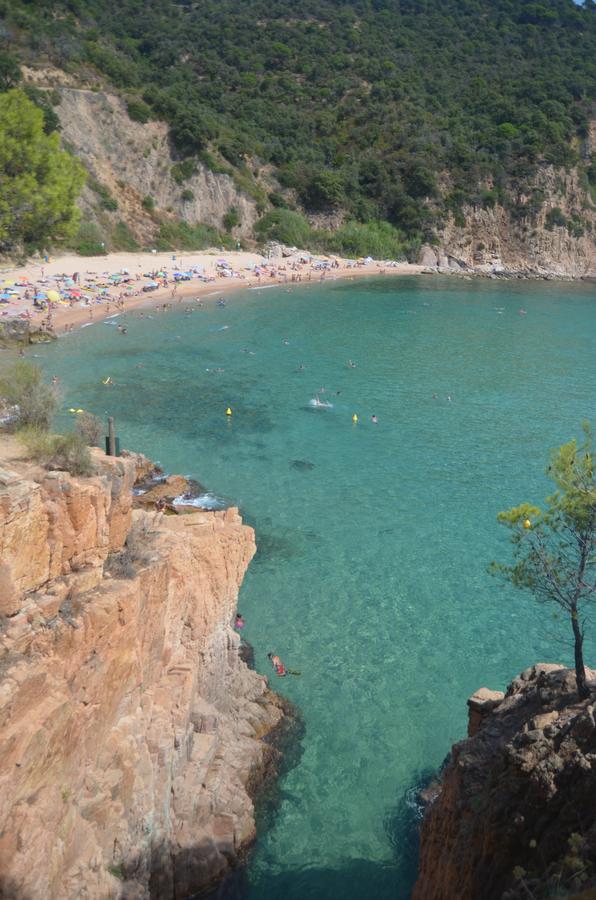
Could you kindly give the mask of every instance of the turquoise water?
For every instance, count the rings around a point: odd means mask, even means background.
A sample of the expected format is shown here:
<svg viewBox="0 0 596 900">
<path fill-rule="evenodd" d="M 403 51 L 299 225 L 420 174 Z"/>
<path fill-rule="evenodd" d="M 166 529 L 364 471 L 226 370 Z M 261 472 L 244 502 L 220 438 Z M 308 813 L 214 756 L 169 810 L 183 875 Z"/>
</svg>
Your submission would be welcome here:
<svg viewBox="0 0 596 900">
<path fill-rule="evenodd" d="M 536 660 L 572 660 L 565 633 L 528 601 L 498 586 L 485 572 L 489 560 L 508 552 L 495 520 L 496 512 L 524 499 L 540 501 L 549 487 L 543 473 L 548 450 L 575 435 L 593 407 L 595 312 L 593 287 L 402 278 L 254 291 L 231 296 L 226 307 L 129 316 L 127 336 L 100 322 L 38 353 L 48 373 L 61 376 L 65 404 L 114 415 L 123 443 L 161 461 L 167 470 L 189 474 L 239 506 L 256 530 L 259 550 L 241 590 L 240 605 L 261 671 L 268 672 L 267 650 L 273 650 L 302 676 L 274 681 L 304 712 L 306 731 L 300 763 L 284 779 L 278 813 L 261 836 L 249 870 L 249 900 L 327 900 L 333 898 L 392 900 L 409 896 L 416 853 L 411 827 L 413 790 L 466 732 L 466 697 L 481 684 L 501 689 L 513 675 Z M 311 410 L 307 403 L 323 385 L 334 410 Z M 594 660 L 594 634 L 589 635 L 586 658 Z M 110 389 L 99 384 L 108 375 L 118 384 Z"/>
</svg>

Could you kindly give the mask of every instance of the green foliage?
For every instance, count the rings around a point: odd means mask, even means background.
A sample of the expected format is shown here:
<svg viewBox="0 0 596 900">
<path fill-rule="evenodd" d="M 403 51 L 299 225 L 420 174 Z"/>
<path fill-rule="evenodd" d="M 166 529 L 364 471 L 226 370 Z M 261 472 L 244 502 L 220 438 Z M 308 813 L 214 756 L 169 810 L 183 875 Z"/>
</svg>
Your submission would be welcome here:
<svg viewBox="0 0 596 900">
<path fill-rule="evenodd" d="M 410 244 L 406 239 L 403 233 L 387 222 L 376 222 L 368 223 L 348 222 L 340 227 L 337 231 L 331 233 L 323 244 L 330 252 L 353 258 L 371 256 L 378 259 L 404 260 L 408 254 L 415 255 L 418 248 Z"/>
<path fill-rule="evenodd" d="M 18 59 L 4 50 L 0 50 L 0 91 L 7 91 L 17 86 L 21 79 L 21 72 Z"/>
<path fill-rule="evenodd" d="M 43 113 L 18 89 L 0 95 L 0 250 L 11 252 L 23 244 L 41 248 L 52 242 L 67 238 L 75 232 L 79 217 L 75 202 L 85 180 L 83 166 L 69 154 L 60 149 L 58 134 L 45 134 Z"/>
<path fill-rule="evenodd" d="M 580 695 L 585 697 L 585 676 L 582 653 L 585 623 L 585 607 L 596 599 L 594 543 L 596 536 L 596 482 L 594 478 L 591 429 L 584 423 L 584 442 L 579 447 L 574 440 L 553 451 L 547 472 L 556 485 L 556 491 L 547 498 L 544 511 L 526 502 L 498 515 L 498 521 L 510 531 L 514 560 L 512 564 L 491 564 L 490 571 L 521 589 L 529 591 L 538 601 L 555 603 L 570 616 L 575 642 L 576 673 Z"/>
<path fill-rule="evenodd" d="M 209 140 L 214 136 L 215 132 L 209 120 L 200 109 L 188 106 L 178 109 L 172 119 L 170 132 L 173 143 L 177 150 L 184 154 L 189 155 L 193 154 L 204 148 Z"/>
<path fill-rule="evenodd" d="M 193 191 L 187 188 L 182 191 L 181 196 L 181 200 L 184 202 L 192 202 L 194 199 L 194 195 Z"/>
<path fill-rule="evenodd" d="M 207 225 L 199 223 L 194 225 L 181 221 L 162 223 L 154 247 L 159 250 L 198 250 L 213 246 L 221 246 L 227 243 L 217 230 Z"/>
<path fill-rule="evenodd" d="M 353 220 L 386 220 L 412 238 L 427 238 L 449 211 L 461 225 L 463 203 L 499 201 L 488 196 L 479 201 L 479 185 L 513 188 L 516 195 L 526 194 L 538 165 L 545 160 L 561 167 L 575 164 L 579 141 L 584 139 L 596 82 L 596 15 L 593 0 L 577 5 L 570 0 L 537 3 L 524 0 L 419 0 L 304 0 L 298 5 L 291 0 L 214 0 L 140 3 L 134 0 L 66 0 L 12 0 L 6 7 L 6 22 L 29 54 L 42 52 L 64 67 L 89 63 L 120 89 L 137 91 L 142 85 L 144 104 L 170 124 L 172 142 L 182 156 L 198 155 L 215 172 L 239 173 L 242 189 L 256 191 L 254 179 L 244 167 L 248 158 L 260 160 L 313 211 L 342 207 Z M 447 205 L 438 187 L 442 174 L 462 202 Z M 532 215 L 535 207 L 530 203 L 519 214 Z"/>
<path fill-rule="evenodd" d="M 227 233 L 231 232 L 233 228 L 238 226 L 241 220 L 239 210 L 235 207 L 231 207 L 228 211 L 224 216 L 223 220 L 223 224 Z"/>
<path fill-rule="evenodd" d="M 306 248 L 312 243 L 312 233 L 310 225 L 304 216 L 300 213 L 280 208 L 269 212 L 256 223 L 255 231 L 260 241 L 276 241 L 291 246 Z"/>
<path fill-rule="evenodd" d="M 118 251 L 129 251 L 133 252 L 139 250 L 139 245 L 127 224 L 120 220 L 114 227 L 110 235 L 109 244 L 111 250 Z"/>
<path fill-rule="evenodd" d="M 35 105 L 41 109 L 44 117 L 44 132 L 48 135 L 61 130 L 61 126 L 59 118 L 53 109 L 55 97 L 53 92 L 41 90 L 32 85 L 25 85 L 23 90 L 26 95 Z"/>
<path fill-rule="evenodd" d="M 81 224 L 76 234 L 70 244 L 75 251 L 82 256 L 91 256 L 106 255 L 107 252 L 105 240 L 97 225 L 91 222 L 86 222 Z"/>
<path fill-rule="evenodd" d="M 182 185 L 185 181 L 190 179 L 196 172 L 196 163 L 193 159 L 189 158 L 173 165 L 171 169 L 171 176 L 178 185 Z"/>
<path fill-rule="evenodd" d="M 300 195 L 306 207 L 312 210 L 327 210 L 341 205 L 345 198 L 343 179 L 338 171 L 321 170 L 309 176 L 300 189 Z"/>
<path fill-rule="evenodd" d="M 151 117 L 151 109 L 144 101 L 137 99 L 132 99 L 127 101 L 127 110 L 129 118 L 134 121 L 144 124 L 148 122 Z"/>
<path fill-rule="evenodd" d="M 18 417 L 15 423 L 15 428 L 19 429 L 27 427 L 31 427 L 42 430 L 49 429 L 55 411 L 57 400 L 56 393 L 53 387 L 44 382 L 41 370 L 28 362 L 20 360 L 11 368 L 6 376 L 0 379 L 0 397 L 10 405 L 17 405 L 19 409 Z"/>
<path fill-rule="evenodd" d="M 546 229 L 551 231 L 556 227 L 564 227 L 568 224 L 566 218 L 559 207 L 551 208 L 546 215 L 545 224 Z"/>
<path fill-rule="evenodd" d="M 143 198 L 142 202 L 142 206 L 145 210 L 149 212 L 153 212 L 155 208 L 155 202 L 153 197 L 147 195 Z"/>
<path fill-rule="evenodd" d="M 93 466 L 88 444 L 81 435 L 73 432 L 65 435 L 51 434 L 46 431 L 33 427 L 28 427 L 18 432 L 18 438 L 25 447 L 30 456 L 42 465 L 51 469 L 67 471 L 71 474 L 79 476 L 89 476 L 93 474 Z"/>
<path fill-rule="evenodd" d="M 95 192 L 100 199 L 101 205 L 102 208 L 109 211 L 115 211 L 118 207 L 118 203 L 106 186 L 98 182 L 94 179 L 89 179 L 88 184 L 89 188 Z"/>
</svg>

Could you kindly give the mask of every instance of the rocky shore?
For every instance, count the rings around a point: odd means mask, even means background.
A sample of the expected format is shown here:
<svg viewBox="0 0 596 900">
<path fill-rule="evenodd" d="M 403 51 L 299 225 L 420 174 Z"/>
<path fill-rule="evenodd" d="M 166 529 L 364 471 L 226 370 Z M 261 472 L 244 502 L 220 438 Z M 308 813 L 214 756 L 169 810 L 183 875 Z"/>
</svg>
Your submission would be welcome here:
<svg viewBox="0 0 596 900">
<path fill-rule="evenodd" d="M 141 457 L 109 458 L 94 450 L 95 477 L 77 479 L 64 472 L 49 472 L 5 452 L 0 462 L 0 665 L 0 894 L 13 900 L 95 898 L 187 898 L 239 863 L 256 835 L 253 799 L 263 781 L 274 776 L 280 758 L 273 739 L 277 728 L 287 729 L 287 707 L 269 688 L 266 679 L 247 668 L 239 653 L 240 639 L 231 627 L 240 583 L 255 549 L 254 531 L 243 525 L 237 509 L 172 516 L 133 507 L 133 490 Z"/>
<path fill-rule="evenodd" d="M 419 874 L 412 900 L 516 900 L 557 896 L 590 898 L 596 896 L 596 730 L 595 700 L 578 701 L 574 673 L 558 665 L 537 664 L 514 679 L 505 693 L 481 689 L 469 699 L 469 738 L 453 746 L 438 789 L 426 795 L 431 801 L 422 825 Z"/>
</svg>

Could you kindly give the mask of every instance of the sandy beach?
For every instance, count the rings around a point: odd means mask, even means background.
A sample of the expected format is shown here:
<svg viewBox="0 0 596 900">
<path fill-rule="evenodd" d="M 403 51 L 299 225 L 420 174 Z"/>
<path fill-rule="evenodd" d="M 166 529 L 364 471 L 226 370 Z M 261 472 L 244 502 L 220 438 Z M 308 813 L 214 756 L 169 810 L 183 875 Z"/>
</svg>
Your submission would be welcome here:
<svg viewBox="0 0 596 900">
<path fill-rule="evenodd" d="M 50 311 L 50 327 L 58 337 L 66 332 L 139 307 L 194 300 L 214 300 L 231 291 L 250 288 L 256 289 L 284 283 L 290 292 L 297 284 L 323 282 L 343 278 L 358 278 L 379 275 L 417 275 L 423 270 L 422 266 L 405 263 L 348 260 L 337 257 L 314 256 L 306 252 L 297 252 L 292 256 L 267 259 L 259 253 L 244 251 L 224 252 L 216 249 L 201 252 L 173 253 L 119 253 L 98 257 L 65 256 L 29 262 L 23 266 L 3 268 L 0 272 L 0 290 L 6 291 L 0 308 L 2 317 L 18 316 L 29 319 L 33 325 L 46 327 Z M 33 297 L 40 292 L 50 295 L 50 300 L 42 300 L 42 309 L 34 306 Z M 153 279 L 160 286 L 149 292 L 141 290 Z M 174 273 L 191 273 L 191 280 L 178 280 Z M 120 283 L 110 281 L 119 276 L 123 279 Z M 60 299 L 51 300 L 60 291 Z"/>
</svg>

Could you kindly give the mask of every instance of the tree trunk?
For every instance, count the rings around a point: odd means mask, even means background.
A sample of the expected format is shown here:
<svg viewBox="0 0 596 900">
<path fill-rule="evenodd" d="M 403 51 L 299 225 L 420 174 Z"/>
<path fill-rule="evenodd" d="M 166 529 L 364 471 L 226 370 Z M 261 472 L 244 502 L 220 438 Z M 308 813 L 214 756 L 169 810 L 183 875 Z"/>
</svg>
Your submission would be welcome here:
<svg viewBox="0 0 596 900">
<path fill-rule="evenodd" d="M 583 635 L 578 622 L 577 611 L 573 611 L 571 615 L 572 626 L 574 635 L 574 647 L 575 665 L 576 681 L 578 692 L 580 699 L 587 699 L 590 695 L 590 691 L 588 687 L 583 657 Z"/>
</svg>

